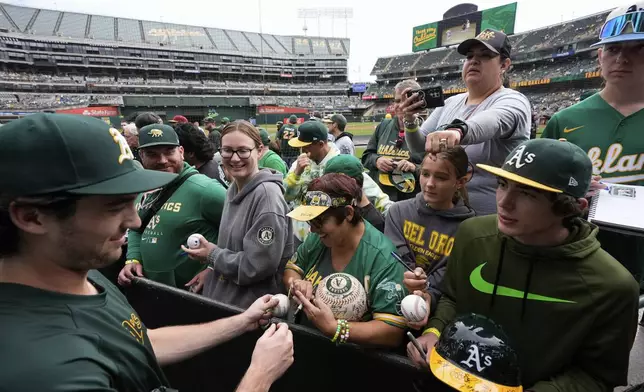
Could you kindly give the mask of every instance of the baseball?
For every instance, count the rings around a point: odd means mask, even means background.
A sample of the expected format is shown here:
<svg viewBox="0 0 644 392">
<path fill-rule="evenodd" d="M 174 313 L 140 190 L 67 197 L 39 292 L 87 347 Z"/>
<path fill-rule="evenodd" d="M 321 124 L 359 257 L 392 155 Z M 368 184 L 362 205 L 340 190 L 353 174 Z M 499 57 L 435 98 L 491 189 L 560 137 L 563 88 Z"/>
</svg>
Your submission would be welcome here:
<svg viewBox="0 0 644 392">
<path fill-rule="evenodd" d="M 187 247 L 190 249 L 195 249 L 199 247 L 200 245 L 200 236 L 197 234 L 193 234 L 189 236 L 187 242 Z"/>
<path fill-rule="evenodd" d="M 277 298 L 279 301 L 278 305 L 275 306 L 272 310 L 272 312 L 275 317 L 282 318 L 287 315 L 290 302 L 287 296 L 283 294 L 277 294 L 273 296 L 273 298 Z"/>
<path fill-rule="evenodd" d="M 323 302 L 330 307 L 336 319 L 344 319 L 348 321 L 359 321 L 367 311 L 367 296 L 364 288 L 358 280 L 351 275 L 343 273 L 334 273 L 324 278 L 317 287 L 315 294 L 316 299 Z"/>
<path fill-rule="evenodd" d="M 414 294 L 406 296 L 402 301 L 401 304 L 401 310 L 405 318 L 410 322 L 419 322 L 424 320 L 428 313 L 427 304 L 424 298 L 417 295 Z"/>
</svg>

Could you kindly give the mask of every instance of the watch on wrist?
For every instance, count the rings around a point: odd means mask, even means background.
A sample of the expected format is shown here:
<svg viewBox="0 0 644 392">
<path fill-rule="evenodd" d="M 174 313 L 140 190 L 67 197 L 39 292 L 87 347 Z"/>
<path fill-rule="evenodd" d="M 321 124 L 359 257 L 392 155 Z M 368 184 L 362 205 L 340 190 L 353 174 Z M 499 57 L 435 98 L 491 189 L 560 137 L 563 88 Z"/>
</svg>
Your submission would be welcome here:
<svg viewBox="0 0 644 392">
<path fill-rule="evenodd" d="M 418 127 L 419 126 L 419 122 L 417 117 L 412 121 L 410 122 L 406 120 L 403 121 L 404 127 L 408 129 L 414 129 Z"/>
<path fill-rule="evenodd" d="M 456 129 L 460 131 L 461 135 L 461 140 L 463 140 L 467 135 L 469 127 L 468 126 L 464 121 L 457 119 L 450 124 L 449 124 L 448 128 Z"/>
</svg>

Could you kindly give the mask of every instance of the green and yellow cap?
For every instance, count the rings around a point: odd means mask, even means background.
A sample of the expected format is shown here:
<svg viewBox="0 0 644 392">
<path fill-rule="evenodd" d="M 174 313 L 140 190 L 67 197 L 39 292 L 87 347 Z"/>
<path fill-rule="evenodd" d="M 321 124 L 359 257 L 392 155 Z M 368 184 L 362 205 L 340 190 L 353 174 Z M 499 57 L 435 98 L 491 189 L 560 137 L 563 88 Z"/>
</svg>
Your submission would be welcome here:
<svg viewBox="0 0 644 392">
<path fill-rule="evenodd" d="M 317 217 L 332 207 L 340 207 L 352 205 L 353 200 L 342 197 L 332 197 L 327 193 L 319 191 L 307 191 L 302 201 L 302 203 L 289 213 L 286 215 L 298 221 L 307 222 Z"/>
</svg>

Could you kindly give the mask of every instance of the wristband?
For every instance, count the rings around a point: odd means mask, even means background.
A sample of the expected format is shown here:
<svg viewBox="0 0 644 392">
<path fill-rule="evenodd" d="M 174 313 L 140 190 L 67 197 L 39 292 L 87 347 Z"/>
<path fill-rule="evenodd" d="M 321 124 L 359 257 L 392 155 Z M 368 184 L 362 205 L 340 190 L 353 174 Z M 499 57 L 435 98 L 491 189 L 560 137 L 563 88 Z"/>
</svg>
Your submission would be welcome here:
<svg viewBox="0 0 644 392">
<path fill-rule="evenodd" d="M 139 260 L 134 259 L 130 259 L 125 261 L 125 265 L 134 264 L 141 264 Z"/>
<path fill-rule="evenodd" d="M 435 328 L 430 328 L 426 330 L 422 333 L 423 336 L 430 333 L 435 334 L 439 339 L 441 335 L 440 331 L 439 330 Z"/>
<path fill-rule="evenodd" d="M 213 271 L 214 271 L 214 267 L 212 265 L 208 265 L 207 268 L 208 269 L 212 270 Z"/>
<path fill-rule="evenodd" d="M 341 328 L 341 321 L 343 320 L 338 320 L 337 325 L 336 331 L 334 337 L 330 340 L 335 343 L 340 334 Z"/>
<path fill-rule="evenodd" d="M 419 127 L 418 121 L 416 118 L 413 122 L 403 121 L 403 123 L 404 127 L 407 132 L 415 132 L 417 131 Z"/>
</svg>

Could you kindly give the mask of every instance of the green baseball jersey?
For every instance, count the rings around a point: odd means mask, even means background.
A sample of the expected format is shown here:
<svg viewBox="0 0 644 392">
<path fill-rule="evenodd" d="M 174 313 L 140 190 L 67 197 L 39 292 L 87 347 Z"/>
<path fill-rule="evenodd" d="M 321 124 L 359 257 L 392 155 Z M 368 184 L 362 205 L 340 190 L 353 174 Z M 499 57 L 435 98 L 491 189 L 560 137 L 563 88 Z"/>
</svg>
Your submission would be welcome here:
<svg viewBox="0 0 644 392">
<path fill-rule="evenodd" d="M 0 283 L 0 323 L 2 330 L 0 337 L 0 389 L 10 391 L 150 391 L 168 384 L 157 362 L 146 328 L 120 291 L 97 271 L 89 271 L 88 279 L 98 290 L 99 294 L 86 296 L 65 294 L 43 290 L 19 284 Z"/>
<path fill-rule="evenodd" d="M 391 241 L 369 223 L 365 222 L 365 232 L 352 259 L 343 271 L 336 271 L 333 267 L 331 261 L 331 251 L 321 241 L 317 234 L 311 233 L 301 245 L 286 266 L 286 269 L 294 270 L 316 287 L 326 276 L 338 272 L 346 273 L 355 277 L 363 286 L 367 294 L 368 310 L 362 321 L 379 320 L 396 327 L 406 328 L 406 322 L 400 311 L 400 303 L 407 293 L 402 283 L 404 269 L 391 255 L 395 248 Z"/>
<path fill-rule="evenodd" d="M 202 235 L 210 242 L 216 243 L 218 236 L 220 219 L 227 192 L 219 182 L 200 174 L 194 174 L 180 186 L 151 220 L 142 234 L 134 231 L 129 231 L 127 259 L 136 259 L 142 264 L 144 276 L 155 281 L 181 288 L 206 266 L 190 258 L 181 248 L 191 234 L 198 233 Z M 154 201 L 160 190 L 138 196 L 136 203 L 140 216 L 153 205 Z M 179 178 L 197 170 L 185 163 Z"/>
<path fill-rule="evenodd" d="M 300 149 L 291 147 L 288 143 L 290 139 L 298 137 L 298 129 L 297 125 L 293 124 L 284 124 L 276 134 L 276 141 L 279 141 L 280 145 L 280 152 L 282 157 L 286 158 L 290 158 L 297 157 L 300 153 Z"/>
<path fill-rule="evenodd" d="M 273 169 L 281 173 L 284 177 L 287 172 L 287 168 L 285 163 L 279 155 L 269 149 L 261 158 L 258 162 L 259 168 L 268 168 Z"/>
<path fill-rule="evenodd" d="M 635 185 L 644 185 L 644 139 L 642 132 L 644 125 L 644 110 L 639 111 L 627 117 L 623 115 L 605 101 L 598 93 L 591 97 L 557 113 L 550 120 L 541 137 L 554 139 L 563 138 L 585 150 L 593 163 L 593 173 L 611 182 L 624 183 Z"/>
</svg>

